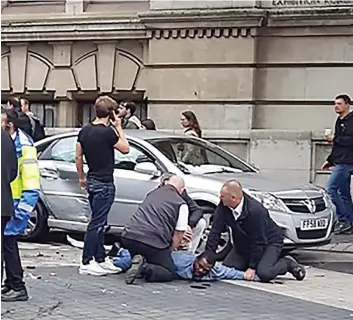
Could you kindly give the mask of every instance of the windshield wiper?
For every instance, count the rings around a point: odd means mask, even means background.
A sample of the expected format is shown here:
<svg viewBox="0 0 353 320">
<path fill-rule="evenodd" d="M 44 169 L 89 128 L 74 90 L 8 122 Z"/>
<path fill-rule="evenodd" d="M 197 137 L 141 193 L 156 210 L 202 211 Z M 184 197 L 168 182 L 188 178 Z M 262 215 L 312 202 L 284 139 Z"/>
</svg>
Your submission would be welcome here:
<svg viewBox="0 0 353 320">
<path fill-rule="evenodd" d="M 239 173 L 244 171 L 239 171 L 239 172 L 232 170 L 224 168 L 218 168 L 220 169 L 210 171 L 206 171 L 202 173 L 204 174 L 208 174 L 223 173 Z"/>
</svg>

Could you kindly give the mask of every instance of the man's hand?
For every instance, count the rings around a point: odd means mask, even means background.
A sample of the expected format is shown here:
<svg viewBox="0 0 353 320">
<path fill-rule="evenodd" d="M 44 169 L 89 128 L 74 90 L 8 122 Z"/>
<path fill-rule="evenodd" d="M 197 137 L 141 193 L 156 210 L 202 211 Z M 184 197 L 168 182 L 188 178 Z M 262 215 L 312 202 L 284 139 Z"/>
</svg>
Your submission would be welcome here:
<svg viewBox="0 0 353 320">
<path fill-rule="evenodd" d="M 253 281 L 255 277 L 256 270 L 249 268 L 248 268 L 244 274 L 244 279 L 248 281 Z"/>
<path fill-rule="evenodd" d="M 184 232 L 183 237 L 184 242 L 187 243 L 191 242 L 193 237 L 193 232 L 191 227 L 189 226 L 188 225 L 188 229 Z"/>
<path fill-rule="evenodd" d="M 79 183 L 81 190 L 86 191 L 87 187 L 86 183 L 86 179 L 79 179 Z"/>
<path fill-rule="evenodd" d="M 328 171 L 332 165 L 327 161 L 324 161 L 326 162 L 322 165 L 321 170 L 326 171 Z"/>
<path fill-rule="evenodd" d="M 326 135 L 326 140 L 329 142 L 333 142 L 334 138 L 334 135 L 328 135 L 327 137 Z"/>
<path fill-rule="evenodd" d="M 112 121 L 113 125 L 117 128 L 120 128 L 121 126 L 121 119 L 114 111 L 112 112 L 114 120 Z"/>
</svg>

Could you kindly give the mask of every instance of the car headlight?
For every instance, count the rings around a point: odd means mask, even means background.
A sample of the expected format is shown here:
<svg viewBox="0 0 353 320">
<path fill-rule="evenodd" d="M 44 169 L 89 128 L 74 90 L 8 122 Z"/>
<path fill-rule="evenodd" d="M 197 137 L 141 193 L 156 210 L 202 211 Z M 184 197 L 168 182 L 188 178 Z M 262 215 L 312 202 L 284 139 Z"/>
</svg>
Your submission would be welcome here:
<svg viewBox="0 0 353 320">
<path fill-rule="evenodd" d="M 332 201 L 325 189 L 321 188 L 320 192 L 322 193 L 324 201 L 326 205 L 326 207 L 332 207 L 333 205 Z"/>
<path fill-rule="evenodd" d="M 272 211 L 280 211 L 284 212 L 288 211 L 286 207 L 280 199 L 271 194 L 262 192 L 249 191 L 248 194 L 261 203 L 267 210 Z"/>
</svg>

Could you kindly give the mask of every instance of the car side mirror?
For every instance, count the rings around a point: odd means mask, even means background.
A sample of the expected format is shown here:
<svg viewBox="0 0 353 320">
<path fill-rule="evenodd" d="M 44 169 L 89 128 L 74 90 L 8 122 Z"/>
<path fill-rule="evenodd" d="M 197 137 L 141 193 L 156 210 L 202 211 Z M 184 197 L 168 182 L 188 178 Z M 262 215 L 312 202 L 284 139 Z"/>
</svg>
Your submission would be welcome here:
<svg viewBox="0 0 353 320">
<path fill-rule="evenodd" d="M 156 178 L 161 176 L 161 172 L 159 171 L 154 163 L 150 162 L 144 162 L 140 163 L 137 163 L 134 169 L 134 171 L 139 173 L 151 175 Z"/>
</svg>

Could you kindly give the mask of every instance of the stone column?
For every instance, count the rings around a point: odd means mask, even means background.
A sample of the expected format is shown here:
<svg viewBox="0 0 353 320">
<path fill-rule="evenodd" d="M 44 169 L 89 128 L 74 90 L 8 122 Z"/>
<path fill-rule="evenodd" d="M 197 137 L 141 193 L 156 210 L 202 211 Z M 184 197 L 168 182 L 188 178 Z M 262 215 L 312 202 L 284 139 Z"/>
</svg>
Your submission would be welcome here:
<svg viewBox="0 0 353 320">
<path fill-rule="evenodd" d="M 58 107 L 58 111 L 57 126 L 60 127 L 75 127 L 76 117 L 77 102 L 74 100 L 63 100 L 59 102 Z"/>
<path fill-rule="evenodd" d="M 10 46 L 11 53 L 10 56 L 10 83 L 14 94 L 15 93 L 23 93 L 25 90 L 25 78 L 27 66 L 27 43 L 15 43 Z"/>
<path fill-rule="evenodd" d="M 50 72 L 46 86 L 48 91 L 54 91 L 54 98 L 66 98 L 71 99 L 71 92 L 77 90 L 77 86 L 71 67 L 71 42 L 56 42 L 54 43 L 50 43 L 53 47 L 53 61 L 55 68 Z"/>
<path fill-rule="evenodd" d="M 66 13 L 74 15 L 79 14 L 84 12 L 84 0 L 66 0 L 65 9 L 65 11 Z"/>
</svg>

